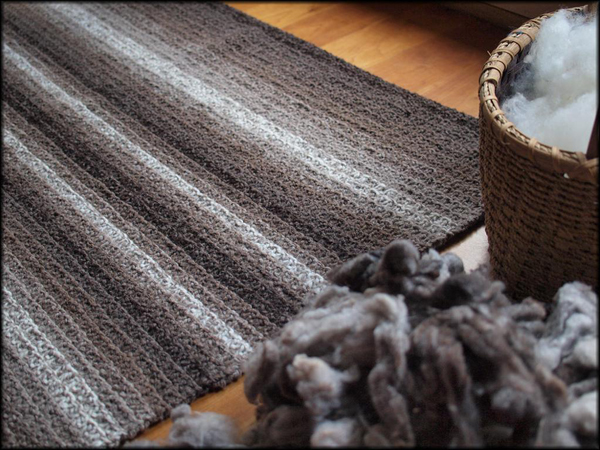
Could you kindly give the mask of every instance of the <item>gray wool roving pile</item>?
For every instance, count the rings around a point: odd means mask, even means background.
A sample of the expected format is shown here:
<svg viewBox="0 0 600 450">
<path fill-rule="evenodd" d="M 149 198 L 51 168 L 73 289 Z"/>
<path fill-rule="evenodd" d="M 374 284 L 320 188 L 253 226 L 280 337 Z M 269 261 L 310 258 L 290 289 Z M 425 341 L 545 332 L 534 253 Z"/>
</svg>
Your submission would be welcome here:
<svg viewBox="0 0 600 450">
<path fill-rule="evenodd" d="M 332 285 L 310 300 L 308 306 L 274 338 L 259 345 L 246 364 L 245 392 L 249 401 L 258 404 L 256 425 L 239 440 L 229 418 L 208 413 L 194 413 L 178 408 L 168 445 L 219 446 L 597 446 L 597 297 L 590 287 L 577 282 L 567 284 L 558 291 L 553 305 L 546 305 L 529 298 L 514 304 L 503 293 L 503 283 L 490 280 L 483 270 L 465 274 L 461 259 L 452 254 L 439 255 L 434 249 L 421 255 L 409 241 L 394 241 L 384 249 L 358 256 L 329 273 Z"/>
</svg>

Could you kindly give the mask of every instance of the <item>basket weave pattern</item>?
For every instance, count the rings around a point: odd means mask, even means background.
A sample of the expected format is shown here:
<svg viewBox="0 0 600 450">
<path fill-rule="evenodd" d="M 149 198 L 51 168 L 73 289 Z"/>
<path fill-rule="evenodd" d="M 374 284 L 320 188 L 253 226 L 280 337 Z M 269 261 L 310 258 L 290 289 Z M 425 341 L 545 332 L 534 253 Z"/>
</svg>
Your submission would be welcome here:
<svg viewBox="0 0 600 450">
<path fill-rule="evenodd" d="M 486 229 L 489 241 L 490 264 L 495 276 L 506 282 L 508 291 L 517 299 L 532 295 L 535 299 L 550 301 L 558 288 L 566 282 L 577 280 L 596 286 L 598 265 L 598 158 L 587 160 L 585 155 L 551 147 L 523 134 L 506 118 L 499 105 L 496 90 L 507 68 L 535 38 L 541 22 L 552 14 L 546 14 L 528 22 L 504 39 L 484 66 L 480 80 L 480 165 Z M 585 7 L 571 9 L 585 13 Z"/>
</svg>

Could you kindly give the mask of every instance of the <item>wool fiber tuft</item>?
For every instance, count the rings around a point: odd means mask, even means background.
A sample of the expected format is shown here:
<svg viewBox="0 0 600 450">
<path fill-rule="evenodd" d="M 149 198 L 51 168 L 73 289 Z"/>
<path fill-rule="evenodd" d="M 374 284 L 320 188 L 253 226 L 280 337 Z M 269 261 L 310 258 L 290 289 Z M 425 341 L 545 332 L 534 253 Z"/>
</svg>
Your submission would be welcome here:
<svg viewBox="0 0 600 450">
<path fill-rule="evenodd" d="M 597 13 L 590 17 L 561 9 L 551 17 L 542 22 L 539 32 L 522 64 L 521 71 L 512 84 L 509 97 L 501 100 L 501 106 L 507 117 L 519 130 L 545 144 L 566 150 L 586 153 L 598 106 L 597 93 L 598 64 L 597 59 L 597 32 L 598 24 Z"/>
</svg>

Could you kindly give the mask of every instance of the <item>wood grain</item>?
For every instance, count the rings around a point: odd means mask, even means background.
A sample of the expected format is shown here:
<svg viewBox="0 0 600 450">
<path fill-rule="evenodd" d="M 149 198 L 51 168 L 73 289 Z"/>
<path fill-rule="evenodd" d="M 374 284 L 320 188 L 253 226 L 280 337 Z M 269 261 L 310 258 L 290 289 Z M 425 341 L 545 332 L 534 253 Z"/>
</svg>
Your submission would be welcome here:
<svg viewBox="0 0 600 450">
<path fill-rule="evenodd" d="M 437 3 L 402 2 L 398 3 L 333 3 L 225 2 L 230 6 L 314 44 L 339 57 L 385 80 L 473 116 L 477 116 L 479 104 L 477 93 L 481 68 L 501 39 L 510 31 L 455 10 L 448 9 Z M 255 406 L 248 403 L 243 394 L 243 377 L 219 392 L 208 394 L 191 404 L 193 411 L 212 411 L 232 416 L 243 432 L 254 422 Z M 445 250 L 457 253 L 464 261 L 466 270 L 471 270 L 487 260 L 487 239 L 482 226 Z M 141 433 L 137 439 L 163 440 L 167 437 L 171 424 L 171 420 L 166 420 Z"/>
</svg>

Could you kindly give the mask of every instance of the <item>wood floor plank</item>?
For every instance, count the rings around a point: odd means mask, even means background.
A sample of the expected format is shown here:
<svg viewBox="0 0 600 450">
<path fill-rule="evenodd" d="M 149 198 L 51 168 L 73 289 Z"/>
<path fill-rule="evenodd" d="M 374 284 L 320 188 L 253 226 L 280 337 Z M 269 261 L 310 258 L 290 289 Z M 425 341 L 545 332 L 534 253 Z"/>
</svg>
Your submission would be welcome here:
<svg viewBox="0 0 600 450">
<path fill-rule="evenodd" d="M 386 64 L 401 52 L 433 39 L 436 35 L 407 21 L 403 21 L 396 18 L 388 18 L 388 19 L 372 23 L 368 26 L 350 35 L 342 37 L 323 47 L 324 49 L 337 56 L 348 58 L 348 62 L 372 72 L 371 68 L 381 63 Z"/>
<path fill-rule="evenodd" d="M 383 12 L 374 11 L 366 5 L 361 3 L 344 3 L 340 4 L 336 4 L 318 11 L 314 14 L 301 18 L 282 28 L 288 32 L 298 37 L 322 48 L 337 40 L 342 39 L 360 30 L 385 20 L 387 15 Z"/>
<path fill-rule="evenodd" d="M 302 20 L 310 18 L 325 10 L 327 10 L 336 4 L 325 2 L 311 2 L 313 3 L 297 2 L 281 3 L 276 5 L 268 2 L 239 2 L 235 3 L 226 3 L 236 8 L 273 26 L 284 29 L 289 26 Z"/>
</svg>

